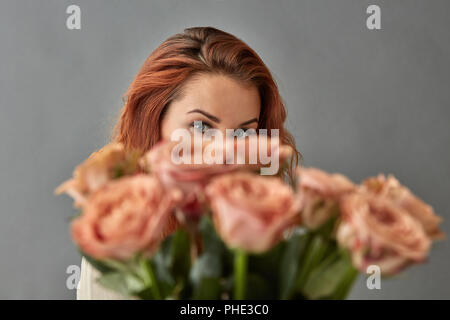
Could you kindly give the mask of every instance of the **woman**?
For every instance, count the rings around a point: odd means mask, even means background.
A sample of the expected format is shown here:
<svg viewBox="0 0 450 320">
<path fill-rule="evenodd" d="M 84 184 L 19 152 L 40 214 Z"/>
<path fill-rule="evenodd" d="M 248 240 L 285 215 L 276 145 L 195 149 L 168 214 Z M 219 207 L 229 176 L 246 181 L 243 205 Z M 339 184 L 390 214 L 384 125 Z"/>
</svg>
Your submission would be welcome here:
<svg viewBox="0 0 450 320">
<path fill-rule="evenodd" d="M 280 142 L 291 146 L 294 151 L 289 168 L 285 169 L 286 176 L 292 180 L 294 167 L 298 164 L 299 154 L 296 149 L 294 139 L 283 126 L 286 116 L 286 112 L 276 84 L 267 68 L 259 56 L 244 42 L 230 34 L 211 27 L 195 27 L 186 29 L 181 33 L 170 37 L 151 53 L 131 84 L 125 95 L 126 102 L 116 128 L 115 141 L 123 143 L 127 149 L 138 148 L 146 151 L 162 139 L 169 139 L 174 130 L 181 128 L 203 132 L 211 128 L 219 130 L 224 134 L 226 129 L 242 129 L 241 133 L 248 129 L 278 129 Z M 102 287 L 94 281 L 98 273 L 83 259 L 81 277 L 77 294 L 77 299 L 123 299 L 119 295 Z"/>
</svg>

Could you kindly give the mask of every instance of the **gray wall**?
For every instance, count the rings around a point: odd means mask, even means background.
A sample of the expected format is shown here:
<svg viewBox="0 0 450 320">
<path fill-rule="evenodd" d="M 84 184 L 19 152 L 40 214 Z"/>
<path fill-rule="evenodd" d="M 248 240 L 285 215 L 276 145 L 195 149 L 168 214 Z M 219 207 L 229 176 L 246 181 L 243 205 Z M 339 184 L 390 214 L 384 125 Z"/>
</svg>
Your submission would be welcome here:
<svg viewBox="0 0 450 320">
<path fill-rule="evenodd" d="M 76 293 L 66 288 L 66 266 L 81 263 L 68 234 L 68 219 L 74 212 L 69 197 L 55 197 L 52 190 L 69 176 L 74 166 L 107 142 L 111 128 L 122 105 L 121 96 L 147 56 L 163 40 L 186 27 L 211 25 L 232 33 L 243 39 L 259 53 L 275 76 L 288 109 L 288 124 L 304 157 L 304 164 L 345 173 L 356 181 L 379 172 L 392 173 L 428 202 L 445 218 L 443 229 L 450 234 L 450 126 L 450 2 L 446 0 L 398 0 L 394 1 L 332 0 L 226 0 L 92 1 L 2 0 L 0 4 L 0 260 L 0 298 L 17 299 L 73 299 Z M 368 291 L 363 278 L 355 285 L 351 298 L 450 298 L 450 261 L 448 240 L 434 247 L 429 263 L 411 269 L 391 281 L 383 281 L 381 290 Z M 82 30 L 68 31 L 65 26 L 66 6 L 77 3 L 82 9 Z M 366 9 L 369 4 L 380 4 L 382 11 L 382 30 L 370 31 L 365 27 Z"/>
</svg>

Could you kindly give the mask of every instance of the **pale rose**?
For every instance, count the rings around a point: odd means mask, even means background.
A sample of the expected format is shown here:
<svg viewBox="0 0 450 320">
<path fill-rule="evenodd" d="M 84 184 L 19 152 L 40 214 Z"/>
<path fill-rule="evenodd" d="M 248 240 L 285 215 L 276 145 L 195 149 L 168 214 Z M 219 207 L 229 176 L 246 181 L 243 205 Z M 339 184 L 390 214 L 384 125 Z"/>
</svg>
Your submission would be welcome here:
<svg viewBox="0 0 450 320">
<path fill-rule="evenodd" d="M 94 192 L 102 187 L 109 181 L 118 176 L 134 173 L 138 171 L 138 160 L 141 154 L 136 151 L 132 151 L 126 152 L 122 144 L 116 143 L 111 143 L 100 150 L 94 153 L 86 160 L 75 168 L 72 179 L 65 182 L 55 190 L 56 194 L 66 193 L 74 199 L 74 203 L 76 207 L 81 207 L 86 203 L 89 196 Z"/>
<path fill-rule="evenodd" d="M 200 163 L 194 163 L 194 147 L 193 142 L 189 144 L 169 141 L 161 141 L 143 156 L 141 160 L 141 165 L 146 171 L 156 173 L 166 185 L 173 186 L 177 185 L 184 191 L 188 193 L 199 186 L 204 187 L 208 180 L 217 175 L 242 169 L 247 170 L 253 169 L 255 170 L 264 165 L 261 162 L 269 159 L 262 159 L 259 155 L 259 137 L 255 136 L 240 140 L 230 138 L 223 141 L 221 150 L 212 149 L 213 143 L 204 141 L 200 153 L 206 157 L 200 157 Z M 278 140 L 267 138 L 266 149 L 266 153 L 267 157 L 272 156 L 272 150 L 274 156 L 278 155 L 278 160 L 282 162 L 292 155 L 292 148 L 285 145 L 279 145 Z M 190 153 L 186 159 L 190 159 L 190 163 L 183 163 L 183 153 L 186 149 Z M 214 154 L 221 154 L 221 158 L 222 163 L 215 163 Z M 227 143 L 231 146 L 232 153 L 226 153 Z M 209 163 L 205 160 L 208 155 L 212 155 Z M 242 142 L 243 148 L 237 147 Z M 178 163 L 172 161 L 175 157 Z M 251 148 L 254 144 L 257 148 Z M 251 163 L 254 158 L 255 163 Z M 264 166 L 269 165 L 265 162 Z"/>
<path fill-rule="evenodd" d="M 281 144 L 278 138 L 254 135 L 243 139 L 235 139 L 231 142 L 227 142 L 234 147 L 229 149 L 234 151 L 228 155 L 229 161 L 233 160 L 238 164 L 240 169 L 248 169 L 256 171 L 264 175 L 277 175 L 287 161 L 293 154 L 293 149 L 287 145 Z"/>
<path fill-rule="evenodd" d="M 316 229 L 322 225 L 339 212 L 339 204 L 340 198 L 344 195 L 354 191 L 357 187 L 347 178 L 340 174 L 329 174 L 321 170 L 314 168 L 302 168 L 297 170 L 298 184 L 298 193 L 301 200 L 303 208 L 301 214 L 303 224 L 310 229 Z"/>
<path fill-rule="evenodd" d="M 300 208 L 300 203 L 289 186 L 283 183 L 281 179 L 274 177 L 265 177 L 245 172 L 237 172 L 214 178 L 206 188 L 206 193 L 211 205 L 213 221 L 217 231 L 229 247 L 240 248 L 250 252 L 258 253 L 268 250 L 280 240 L 283 232 L 298 222 L 298 215 Z"/>
<path fill-rule="evenodd" d="M 205 212 L 206 208 L 204 189 L 208 182 L 214 177 L 222 174 L 240 170 L 256 170 L 264 166 L 271 166 L 265 161 L 272 156 L 277 156 L 280 164 L 292 155 L 292 149 L 287 146 L 280 146 L 277 139 L 269 139 L 261 146 L 267 148 L 265 154 L 268 158 L 264 159 L 259 156 L 259 136 L 253 136 L 243 139 L 227 138 L 223 140 L 221 144 L 216 145 L 209 141 L 202 141 L 200 163 L 194 163 L 194 142 L 161 141 L 143 156 L 140 162 L 141 166 L 145 171 L 155 173 L 165 186 L 182 190 L 184 194 L 184 200 L 180 207 L 186 216 L 197 219 Z M 215 154 L 220 155 L 221 163 L 215 163 Z M 212 157 L 209 162 L 205 160 L 208 156 Z M 256 159 L 256 163 L 250 163 L 252 159 Z M 190 160 L 190 162 L 184 163 L 184 160 Z M 250 146 L 256 146 L 253 150 Z"/>
<path fill-rule="evenodd" d="M 211 164 L 201 163 L 197 164 L 191 163 L 175 163 L 172 159 L 172 153 L 179 142 L 163 141 L 156 145 L 141 158 L 140 163 L 141 165 L 146 171 L 155 173 L 161 180 L 165 186 L 173 187 L 177 187 L 187 194 L 191 194 L 198 189 L 206 185 L 207 181 L 215 175 L 231 171 L 235 169 L 233 165 L 223 164 Z"/>
<path fill-rule="evenodd" d="M 410 264 L 423 262 L 427 257 L 431 245 L 431 241 L 424 231 L 420 224 L 402 209 L 385 198 L 361 193 L 353 193 L 343 197 L 341 201 L 341 222 L 337 231 L 337 240 L 340 245 L 350 250 L 354 266 L 363 273 L 370 264 L 379 266 L 383 275 L 391 275 L 397 273 Z"/>
<path fill-rule="evenodd" d="M 110 182 L 94 193 L 88 200 L 81 216 L 72 222 L 71 227 L 72 238 L 84 253 L 98 259 L 110 258 L 115 259 L 128 259 L 138 252 L 147 255 L 151 255 L 165 236 L 174 230 L 176 224 L 173 214 L 174 207 L 181 197 L 181 192 L 173 190 L 164 190 L 157 177 L 141 174 L 125 177 Z"/>
<path fill-rule="evenodd" d="M 148 172 L 151 172 L 158 176 L 163 185 L 167 188 L 177 188 L 183 192 L 183 201 L 180 205 L 180 209 L 186 214 L 193 218 L 197 218 L 206 210 L 204 201 L 203 190 L 207 183 L 213 176 L 235 170 L 234 165 L 220 164 L 187 164 L 183 163 L 177 164 L 172 161 L 172 150 L 179 144 L 176 142 L 162 141 L 156 145 L 141 158 L 140 163 L 142 168 Z"/>
<path fill-rule="evenodd" d="M 443 219 L 435 214 L 433 208 L 414 195 L 408 188 L 400 184 L 400 182 L 392 175 L 386 176 L 381 174 L 376 177 L 369 178 L 363 181 L 361 189 L 368 192 L 374 193 L 380 196 L 387 198 L 402 208 L 415 219 L 420 222 L 428 236 L 434 239 L 440 239 L 444 237 L 443 232 L 438 228 Z"/>
</svg>

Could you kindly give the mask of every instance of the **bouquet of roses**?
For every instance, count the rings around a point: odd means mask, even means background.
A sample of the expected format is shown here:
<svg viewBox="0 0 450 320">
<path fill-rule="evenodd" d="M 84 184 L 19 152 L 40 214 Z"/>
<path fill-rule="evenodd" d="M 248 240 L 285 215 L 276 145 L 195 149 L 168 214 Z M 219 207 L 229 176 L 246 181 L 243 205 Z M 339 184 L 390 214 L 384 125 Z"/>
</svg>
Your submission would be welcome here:
<svg viewBox="0 0 450 320">
<path fill-rule="evenodd" d="M 71 223 L 71 236 L 81 253 L 101 274 L 98 280 L 102 285 L 130 297 L 145 299 L 345 299 L 360 271 L 364 273 L 371 264 L 379 267 L 382 275 L 391 276 L 414 264 L 426 261 L 433 240 L 441 238 L 443 234 L 439 229 L 441 218 L 435 215 L 432 208 L 419 199 L 393 177 L 381 175 L 366 179 L 358 186 L 342 175 L 329 173 L 313 168 L 297 168 L 293 185 L 289 185 L 281 175 L 265 176 L 256 172 L 264 165 L 230 164 L 193 164 L 175 163 L 170 159 L 175 145 L 171 142 L 161 142 L 146 153 L 125 149 L 122 145 L 113 143 L 94 154 L 75 169 L 73 177 L 58 188 L 57 193 L 66 193 L 70 195 L 81 212 Z M 290 156 L 290 148 L 271 141 L 270 145 L 281 163 L 286 163 Z"/>
</svg>

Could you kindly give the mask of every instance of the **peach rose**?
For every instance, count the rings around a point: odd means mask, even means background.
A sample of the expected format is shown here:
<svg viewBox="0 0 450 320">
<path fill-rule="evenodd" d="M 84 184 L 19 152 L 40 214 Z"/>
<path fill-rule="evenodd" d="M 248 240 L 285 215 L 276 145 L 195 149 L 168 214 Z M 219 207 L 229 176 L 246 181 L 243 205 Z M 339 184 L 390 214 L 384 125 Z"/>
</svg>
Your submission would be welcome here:
<svg viewBox="0 0 450 320">
<path fill-rule="evenodd" d="M 162 141 L 156 145 L 142 157 L 140 163 L 142 168 L 148 172 L 151 172 L 158 176 L 164 186 L 168 188 L 179 188 L 183 193 L 183 200 L 179 208 L 186 214 L 192 217 L 198 218 L 205 210 L 205 203 L 203 193 L 203 189 L 207 183 L 213 176 L 235 170 L 234 165 L 220 164 L 185 164 L 183 163 L 177 164 L 172 161 L 172 154 L 173 148 L 177 146 L 179 142 L 170 142 Z"/>
<path fill-rule="evenodd" d="M 390 175 L 387 177 L 381 174 L 376 177 L 369 178 L 363 181 L 362 186 L 362 190 L 376 194 L 387 198 L 405 210 L 408 214 L 419 222 L 423 227 L 428 236 L 434 239 L 440 239 L 444 237 L 443 232 L 439 229 L 439 225 L 442 221 L 441 217 L 435 215 L 433 208 L 414 195 L 408 188 L 400 184 L 400 183 L 394 176 Z"/>
<path fill-rule="evenodd" d="M 164 190 L 157 177 L 142 174 L 138 174 L 133 176 L 121 178 L 110 182 L 97 191 L 88 199 L 81 216 L 72 222 L 71 227 L 72 238 L 78 245 L 83 252 L 97 259 L 111 258 L 116 259 L 127 259 L 139 252 L 150 256 L 163 238 L 175 229 L 175 221 L 172 212 L 176 203 L 181 197 L 181 192 L 174 190 Z"/>
<path fill-rule="evenodd" d="M 302 223 L 307 227 L 311 229 L 316 229 L 322 225 L 333 216 L 339 212 L 339 201 L 342 196 L 357 189 L 351 181 L 341 174 L 329 174 L 321 170 L 314 168 L 302 168 L 297 170 L 299 196 L 303 203 L 303 209 L 301 213 Z"/>
<path fill-rule="evenodd" d="M 112 179 L 119 175 L 135 173 L 138 169 L 138 160 L 141 154 L 137 151 L 125 152 L 123 145 L 116 143 L 111 143 L 100 150 L 94 153 L 86 160 L 81 164 L 75 168 L 72 179 L 65 182 L 56 189 L 56 194 L 66 193 L 74 199 L 74 203 L 76 207 L 82 207 L 86 202 L 88 197 L 94 192 L 99 189 Z"/>
<path fill-rule="evenodd" d="M 228 246 L 240 248 L 255 253 L 266 251 L 276 244 L 281 239 L 283 231 L 297 223 L 300 203 L 289 186 L 283 183 L 281 179 L 274 177 L 265 177 L 245 172 L 237 172 L 214 178 L 206 188 L 206 193 L 211 205 L 213 220 L 216 229 Z"/>
<path fill-rule="evenodd" d="M 293 150 L 289 145 L 280 144 L 279 138 L 270 137 L 262 135 L 262 136 L 254 135 L 256 136 L 250 136 L 245 139 L 235 139 L 231 142 L 228 143 L 233 146 L 233 153 L 227 158 L 235 160 L 237 164 L 240 164 L 238 169 L 244 169 L 258 171 L 263 175 L 277 175 L 282 167 L 293 154 Z"/>
<path fill-rule="evenodd" d="M 234 166 L 226 164 L 210 164 L 202 163 L 198 164 L 190 163 L 175 163 L 172 160 L 172 152 L 179 142 L 163 141 L 156 145 L 142 157 L 140 164 L 146 171 L 155 173 L 160 178 L 164 185 L 171 187 L 179 187 L 185 194 L 189 194 L 201 187 L 203 187 L 209 179 L 216 175 L 234 170 Z"/>
<path fill-rule="evenodd" d="M 427 236 L 420 224 L 401 208 L 384 198 L 362 193 L 353 193 L 343 197 L 340 205 L 342 219 L 337 231 L 337 240 L 340 245 L 350 250 L 354 266 L 362 272 L 366 272 L 368 265 L 378 265 L 383 275 L 391 275 L 397 273 L 410 264 L 422 262 L 426 259 L 432 242 Z"/>
<path fill-rule="evenodd" d="M 203 141 L 201 153 L 206 156 L 211 155 L 213 158 L 215 154 L 221 155 L 222 164 L 213 162 L 207 163 L 202 156 L 200 163 L 194 163 L 194 146 L 193 141 L 185 144 L 179 142 L 167 141 L 162 141 L 156 145 L 148 152 L 143 156 L 140 163 L 142 168 L 148 172 L 153 172 L 160 178 L 164 185 L 171 188 L 175 187 L 181 189 L 184 194 L 184 200 L 180 210 L 186 215 L 192 218 L 199 218 L 202 213 L 206 211 L 206 206 L 204 194 L 204 189 L 207 184 L 213 177 L 226 173 L 239 170 L 256 170 L 263 165 L 258 161 L 263 160 L 258 156 L 259 150 L 259 137 L 253 136 L 241 140 L 230 138 L 224 139 L 222 144 L 218 146 L 223 148 L 222 150 L 214 149 L 217 147 L 211 143 L 213 142 Z M 266 154 L 270 157 L 272 151 L 278 154 L 280 163 L 288 158 L 292 153 L 292 149 L 287 146 L 280 146 L 277 140 L 269 138 L 265 146 L 267 150 Z M 188 156 L 192 163 L 177 163 L 172 160 L 174 156 L 181 158 L 184 156 Z M 226 149 L 227 145 L 233 147 L 234 161 L 227 162 L 227 157 L 230 158 L 230 153 L 227 154 Z M 250 159 L 257 159 L 255 164 L 250 163 Z M 257 146 L 254 150 L 248 146 L 253 144 Z M 244 148 L 237 147 L 239 143 L 243 143 Z M 186 150 L 191 153 L 187 155 L 182 153 Z M 270 165 L 265 162 L 264 166 Z"/>
<path fill-rule="evenodd" d="M 207 163 L 203 157 L 199 163 L 194 163 L 194 148 L 193 143 L 189 144 L 183 144 L 178 142 L 166 141 L 161 141 L 143 156 L 141 160 L 141 166 L 146 170 L 156 173 L 166 185 L 172 186 L 176 185 L 186 192 L 190 192 L 199 186 L 204 186 L 208 180 L 217 175 L 241 169 L 251 169 L 255 170 L 261 167 L 263 159 L 258 154 L 260 149 L 258 143 L 259 139 L 256 135 L 255 137 L 248 137 L 240 141 L 231 138 L 225 139 L 221 145 L 223 149 L 219 151 L 209 147 L 214 145 L 210 142 L 203 142 L 201 153 L 207 155 L 221 154 L 222 163 Z M 269 137 L 266 144 L 267 150 L 267 156 L 270 157 L 272 151 L 278 154 L 279 160 L 282 162 L 292 155 L 292 148 L 284 145 L 280 146 L 276 139 L 272 141 Z M 180 157 L 176 160 L 180 162 L 185 149 L 191 152 L 187 157 L 192 161 L 189 163 L 174 163 L 173 156 Z M 226 151 L 226 145 L 228 142 L 233 148 L 233 158 Z M 244 147 L 243 150 L 237 146 L 241 143 Z M 249 147 L 254 144 L 256 145 L 255 150 Z M 255 159 L 256 163 L 250 163 L 252 159 Z"/>
</svg>

